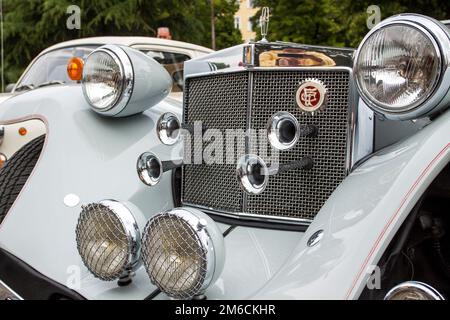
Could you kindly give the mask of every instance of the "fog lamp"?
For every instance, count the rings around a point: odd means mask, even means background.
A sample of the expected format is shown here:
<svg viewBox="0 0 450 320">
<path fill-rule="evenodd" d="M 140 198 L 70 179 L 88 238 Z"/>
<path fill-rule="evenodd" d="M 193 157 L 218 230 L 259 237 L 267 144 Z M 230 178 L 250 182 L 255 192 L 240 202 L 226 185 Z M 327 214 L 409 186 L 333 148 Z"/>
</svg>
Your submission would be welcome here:
<svg viewBox="0 0 450 320">
<path fill-rule="evenodd" d="M 213 220 L 205 214 L 198 210 L 190 208 L 178 208 L 167 212 L 157 214 L 148 221 L 143 234 L 142 251 L 142 258 L 147 272 L 152 282 L 163 292 L 172 298 L 187 299 L 203 294 L 208 287 L 213 284 L 222 272 L 224 261 L 224 246 L 222 234 Z"/>
<path fill-rule="evenodd" d="M 109 281 L 120 279 L 127 279 L 131 274 L 139 265 L 140 241 L 140 232 L 134 215 L 141 214 L 137 208 L 130 203 L 126 204 L 111 200 L 105 200 L 98 203 L 94 203 L 83 206 L 76 229 L 76 237 L 77 247 L 84 264 L 94 276 L 102 280 Z"/>
</svg>

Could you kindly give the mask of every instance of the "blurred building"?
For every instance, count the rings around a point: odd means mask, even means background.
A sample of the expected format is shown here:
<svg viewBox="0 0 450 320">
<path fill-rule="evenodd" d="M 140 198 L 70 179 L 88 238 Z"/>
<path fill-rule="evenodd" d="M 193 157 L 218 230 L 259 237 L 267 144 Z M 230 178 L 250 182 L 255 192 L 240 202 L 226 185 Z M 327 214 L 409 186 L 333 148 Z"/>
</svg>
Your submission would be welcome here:
<svg viewBox="0 0 450 320">
<path fill-rule="evenodd" d="M 247 42 L 255 39 L 256 35 L 256 26 L 252 26 L 251 18 L 256 14 L 259 8 L 253 6 L 253 0 L 239 0 L 239 9 L 236 13 L 234 19 L 234 27 L 240 29 L 244 42 Z"/>
</svg>

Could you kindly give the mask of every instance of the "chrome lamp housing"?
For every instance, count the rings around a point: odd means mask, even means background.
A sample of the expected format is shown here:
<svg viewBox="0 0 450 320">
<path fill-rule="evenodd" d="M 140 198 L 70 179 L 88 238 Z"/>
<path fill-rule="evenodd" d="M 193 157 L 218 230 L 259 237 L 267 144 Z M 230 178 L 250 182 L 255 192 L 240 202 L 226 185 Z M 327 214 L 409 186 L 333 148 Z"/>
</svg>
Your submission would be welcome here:
<svg viewBox="0 0 450 320">
<path fill-rule="evenodd" d="M 215 222 L 208 216 L 201 211 L 191 208 L 184 207 L 157 214 L 149 220 L 143 233 L 142 252 L 143 262 L 150 279 L 159 289 L 170 297 L 180 299 L 189 299 L 203 294 L 207 288 L 217 280 L 223 269 L 225 254 L 223 237 Z"/>
<path fill-rule="evenodd" d="M 354 70 L 357 88 L 364 102 L 376 112 L 391 120 L 410 120 L 428 116 L 438 113 L 448 107 L 450 100 L 450 72 L 448 68 L 450 61 L 450 34 L 448 28 L 440 22 L 426 16 L 415 14 L 402 14 L 384 20 L 371 30 L 362 41 L 355 54 L 354 63 Z"/>
<path fill-rule="evenodd" d="M 121 280 L 127 281 L 131 278 L 132 274 L 141 264 L 140 256 L 141 234 L 135 216 L 142 214 L 137 207 L 130 203 L 123 203 L 113 200 L 104 200 L 97 203 L 93 203 L 82 207 L 76 230 L 76 236 L 77 248 L 83 262 L 90 272 L 96 277 L 104 281 Z"/>
<path fill-rule="evenodd" d="M 161 101 L 170 93 L 172 82 L 170 75 L 158 62 L 139 51 L 125 46 L 111 45 L 105 45 L 93 51 L 86 59 L 83 71 L 82 81 L 82 87 L 85 98 L 93 110 L 101 115 L 115 117 L 123 117 L 143 112 Z"/>
</svg>

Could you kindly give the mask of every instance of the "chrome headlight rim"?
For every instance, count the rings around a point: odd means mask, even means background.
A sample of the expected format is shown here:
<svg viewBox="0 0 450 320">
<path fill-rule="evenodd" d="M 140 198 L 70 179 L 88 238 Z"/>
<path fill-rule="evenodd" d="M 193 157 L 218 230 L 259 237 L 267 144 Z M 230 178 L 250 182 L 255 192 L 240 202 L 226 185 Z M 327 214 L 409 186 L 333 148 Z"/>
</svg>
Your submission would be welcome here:
<svg viewBox="0 0 450 320">
<path fill-rule="evenodd" d="M 177 116 L 174 114 L 170 112 L 165 112 L 167 113 L 162 114 L 158 120 L 156 128 L 158 137 L 161 142 L 166 145 L 173 145 L 179 141 L 181 128 L 181 123 Z M 176 137 L 171 137 L 169 133 L 167 132 L 169 123 L 171 120 L 176 121 L 178 127 L 176 135 Z"/>
<path fill-rule="evenodd" d="M 110 56 L 119 67 L 121 75 L 121 92 L 111 104 L 103 108 L 98 108 L 92 104 L 88 96 L 84 83 L 86 81 L 85 77 L 85 73 L 83 70 L 82 85 L 83 95 L 94 111 L 107 116 L 112 116 L 117 114 L 124 110 L 131 98 L 134 86 L 134 78 L 135 78 L 133 66 L 130 58 L 120 46 L 112 45 L 104 45 L 89 54 L 86 59 L 84 69 L 85 70 L 91 56 L 98 52 L 102 52 Z"/>
<path fill-rule="evenodd" d="M 130 272 L 137 270 L 142 263 L 140 258 L 141 240 L 141 235 L 139 227 L 135 218 L 130 208 L 124 203 L 114 200 L 103 200 L 98 202 L 89 204 L 82 206 L 82 211 L 78 220 L 76 228 L 76 237 L 77 249 L 83 262 L 86 267 L 95 277 L 105 281 L 111 281 L 119 279 L 123 276 L 128 276 Z M 81 233 L 80 229 L 82 222 L 83 214 L 88 214 L 89 210 L 101 208 L 115 214 L 126 236 L 127 246 L 126 259 L 119 270 L 109 275 L 102 275 L 93 270 L 90 264 L 82 253 L 80 248 L 81 244 L 79 238 Z"/>
<path fill-rule="evenodd" d="M 208 231 L 208 221 L 195 213 L 195 211 L 188 208 L 182 207 L 159 213 L 153 216 L 147 223 L 144 229 L 142 239 L 142 259 L 147 273 L 152 283 L 156 286 L 163 292 L 169 296 L 176 299 L 189 299 L 195 296 L 203 294 L 212 283 L 217 273 L 217 263 L 219 259 L 217 256 L 217 248 L 215 247 L 212 235 Z M 204 273 L 199 282 L 201 284 L 188 292 L 175 292 L 159 283 L 151 271 L 147 261 L 152 261 L 146 256 L 149 252 L 147 241 L 152 227 L 157 226 L 156 220 L 169 217 L 180 220 L 187 224 L 195 233 L 197 241 L 201 248 L 202 257 L 201 258 L 204 262 Z"/>
<path fill-rule="evenodd" d="M 440 22 L 436 20 L 426 16 L 418 14 L 400 14 L 386 19 L 373 28 L 364 38 L 355 52 L 353 69 L 354 71 L 356 87 L 361 97 L 368 106 L 376 112 L 392 120 L 407 120 L 416 119 L 428 114 L 437 107 L 448 92 L 448 88 L 443 88 L 441 83 L 450 81 L 450 73 L 447 69 L 449 62 L 450 43 L 449 40 L 450 35 L 449 31 L 442 27 Z M 398 110 L 394 110 L 388 106 L 372 100 L 358 81 L 358 75 L 360 71 L 357 66 L 362 47 L 374 34 L 384 28 L 390 27 L 395 25 L 413 28 L 425 36 L 432 43 L 439 67 L 431 89 L 422 97 L 417 101 Z"/>
<path fill-rule="evenodd" d="M 422 295 L 428 298 L 428 300 L 445 300 L 441 293 L 439 292 L 433 287 L 423 282 L 415 281 L 407 281 L 397 285 L 390 290 L 388 292 L 385 296 L 383 300 L 394 300 L 395 297 L 407 291 L 418 291 Z"/>
</svg>

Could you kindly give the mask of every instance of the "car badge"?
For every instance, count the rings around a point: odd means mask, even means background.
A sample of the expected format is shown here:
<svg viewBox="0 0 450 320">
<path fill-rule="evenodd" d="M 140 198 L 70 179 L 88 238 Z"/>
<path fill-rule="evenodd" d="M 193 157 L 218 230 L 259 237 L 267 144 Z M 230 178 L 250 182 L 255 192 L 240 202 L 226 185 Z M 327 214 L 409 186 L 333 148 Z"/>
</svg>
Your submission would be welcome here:
<svg viewBox="0 0 450 320">
<path fill-rule="evenodd" d="M 326 87 L 320 80 L 314 79 L 305 79 L 300 85 L 296 93 L 296 102 L 302 111 L 313 114 L 324 108 L 326 104 L 327 100 L 327 91 Z"/>
<path fill-rule="evenodd" d="M 268 41 L 266 37 L 267 37 L 269 24 L 270 18 L 270 11 L 268 7 L 264 7 L 263 6 L 262 11 L 260 18 L 261 35 L 262 39 L 261 38 L 260 42 L 267 43 Z"/>
</svg>

